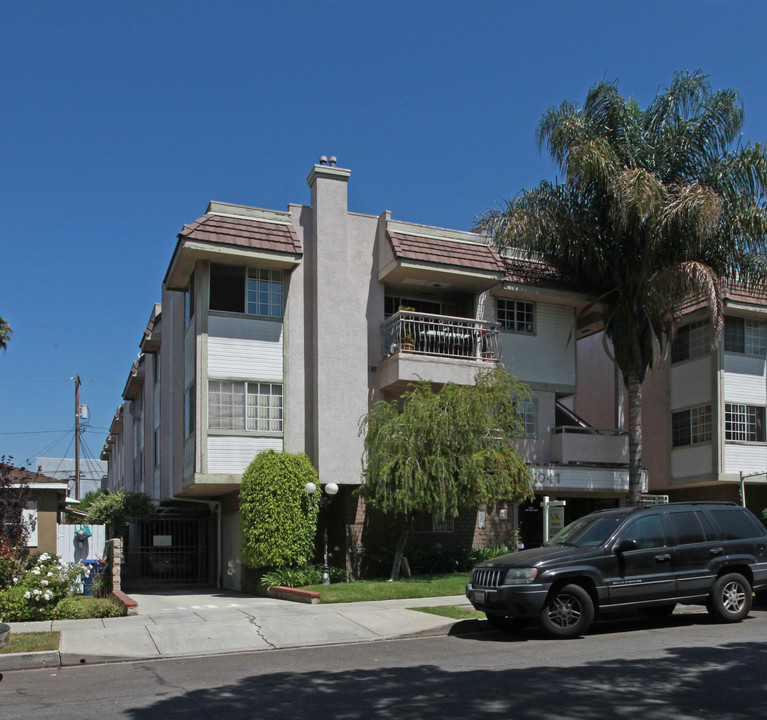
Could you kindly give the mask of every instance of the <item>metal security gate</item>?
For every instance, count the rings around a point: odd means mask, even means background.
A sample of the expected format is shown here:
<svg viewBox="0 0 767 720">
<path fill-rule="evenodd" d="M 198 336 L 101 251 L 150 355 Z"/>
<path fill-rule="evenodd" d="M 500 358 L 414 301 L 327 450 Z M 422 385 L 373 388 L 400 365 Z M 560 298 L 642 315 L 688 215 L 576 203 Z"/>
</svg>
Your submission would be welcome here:
<svg viewBox="0 0 767 720">
<path fill-rule="evenodd" d="M 208 586 L 214 583 L 214 524 L 209 513 L 190 514 L 186 512 L 180 513 L 172 509 L 164 511 L 154 520 L 130 525 L 124 542 L 122 581 L 127 590 L 145 587 L 153 587 L 187 585 Z"/>
</svg>

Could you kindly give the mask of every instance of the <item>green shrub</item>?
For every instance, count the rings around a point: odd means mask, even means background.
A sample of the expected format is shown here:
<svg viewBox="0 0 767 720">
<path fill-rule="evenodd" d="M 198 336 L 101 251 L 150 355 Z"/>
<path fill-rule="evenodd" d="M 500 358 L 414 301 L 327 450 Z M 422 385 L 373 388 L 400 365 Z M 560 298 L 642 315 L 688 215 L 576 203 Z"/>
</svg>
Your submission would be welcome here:
<svg viewBox="0 0 767 720">
<path fill-rule="evenodd" d="M 294 588 L 321 584 L 323 567 L 318 565 L 311 565 L 303 567 L 281 568 L 267 571 L 261 575 L 260 581 L 261 587 L 268 588 L 278 586 Z M 345 582 L 346 574 L 344 569 L 335 567 L 329 567 L 329 577 L 331 583 Z"/>
<path fill-rule="evenodd" d="M 317 473 L 306 456 L 268 450 L 257 455 L 243 474 L 240 493 L 243 562 L 250 567 L 292 567 L 304 565 L 312 552 L 315 537 L 318 508 L 319 492 L 310 497 L 304 489 L 308 481 L 318 485 Z"/>
<path fill-rule="evenodd" d="M 60 599 L 53 612 L 53 619 L 77 619 L 115 617 L 122 616 L 124 612 L 123 606 L 108 599 L 89 596 L 71 596 Z"/>
<path fill-rule="evenodd" d="M 43 553 L 42 555 L 29 557 L 21 574 L 13 577 L 11 586 L 0 591 L 0 620 L 7 622 L 18 622 L 51 619 L 57 603 L 68 594 L 80 576 L 89 572 L 88 568 L 83 565 L 69 567 L 62 563 L 58 557 Z"/>
</svg>

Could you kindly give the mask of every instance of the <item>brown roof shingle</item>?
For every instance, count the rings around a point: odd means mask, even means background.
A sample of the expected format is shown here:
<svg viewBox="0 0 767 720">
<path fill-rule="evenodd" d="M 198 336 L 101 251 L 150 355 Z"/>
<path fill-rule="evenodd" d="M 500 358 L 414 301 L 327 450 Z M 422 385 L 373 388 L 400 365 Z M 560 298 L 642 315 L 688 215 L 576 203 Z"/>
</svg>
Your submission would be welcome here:
<svg viewBox="0 0 767 720">
<path fill-rule="evenodd" d="M 492 272 L 503 272 L 503 262 L 495 250 L 489 246 L 480 244 L 458 242 L 445 239 L 406 234 L 388 231 L 395 257 L 399 259 L 415 260 L 440 264 L 463 267 Z"/>
<path fill-rule="evenodd" d="M 248 218 L 229 217 L 211 213 L 207 213 L 189 225 L 185 225 L 178 237 L 213 243 L 293 254 L 301 254 L 303 249 L 294 228 L 290 225 Z"/>
</svg>

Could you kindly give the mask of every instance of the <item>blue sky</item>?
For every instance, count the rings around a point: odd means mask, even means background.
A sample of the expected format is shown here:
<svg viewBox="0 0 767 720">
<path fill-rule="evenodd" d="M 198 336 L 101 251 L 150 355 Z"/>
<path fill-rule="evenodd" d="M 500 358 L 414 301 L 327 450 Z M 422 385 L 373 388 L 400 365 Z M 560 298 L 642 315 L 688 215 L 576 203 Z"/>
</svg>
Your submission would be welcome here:
<svg viewBox="0 0 767 720">
<path fill-rule="evenodd" d="M 0 313 L 16 331 L 0 361 L 0 454 L 12 455 L 18 465 L 37 456 L 73 456 L 74 375 L 82 377 L 81 400 L 92 412 L 83 453 L 98 458 L 166 269 L 180 228 L 203 214 L 210 199 L 284 210 L 290 202 L 309 204 L 306 176 L 320 154 L 336 155 L 340 166 L 352 168 L 348 201 L 352 211 L 377 214 L 388 208 L 397 219 L 468 230 L 476 214 L 555 173 L 550 160 L 537 152 L 533 133 L 543 111 L 565 99 L 582 102 L 589 87 L 602 78 L 619 80 L 621 91 L 646 105 L 677 70 L 704 69 L 715 88 L 732 87 L 741 93 L 746 113 L 745 140 L 767 140 L 767 3 L 730 1 L 554 2 L 416 2 L 172 2 L 16 2 L 0 4 L 2 182 L 0 190 Z"/>
</svg>

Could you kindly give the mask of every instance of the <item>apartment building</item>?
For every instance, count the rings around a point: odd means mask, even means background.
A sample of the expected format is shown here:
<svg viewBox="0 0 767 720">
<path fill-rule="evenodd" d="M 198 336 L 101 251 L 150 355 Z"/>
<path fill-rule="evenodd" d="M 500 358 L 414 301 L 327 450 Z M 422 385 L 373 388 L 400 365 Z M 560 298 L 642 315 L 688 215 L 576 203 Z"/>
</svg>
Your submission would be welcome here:
<svg viewBox="0 0 767 720">
<path fill-rule="evenodd" d="M 691 306 L 670 348 L 665 364 L 654 377 L 649 375 L 643 386 L 643 465 L 647 468 L 650 493 L 668 495 L 670 500 L 727 500 L 747 504 L 758 516 L 767 505 L 767 437 L 765 433 L 765 416 L 767 401 L 767 293 L 731 284 L 724 292 L 724 326 L 719 338 L 714 338 L 709 312 L 701 306 Z M 602 378 L 603 382 L 585 382 L 579 385 L 574 408 L 599 422 L 613 422 L 624 427 L 626 409 L 622 384 L 601 347 L 601 336 L 594 335 L 579 342 L 578 362 L 580 375 Z"/>
<path fill-rule="evenodd" d="M 243 471 L 258 453 L 269 448 L 306 453 L 317 469 L 321 483 L 336 482 L 341 489 L 331 508 L 331 537 L 348 561 L 360 547 L 383 541 L 386 523 L 368 513 L 354 491 L 361 483 L 363 444 L 358 423 L 377 399 L 397 397 L 411 380 L 472 384 L 478 370 L 500 364 L 532 388 L 532 400 L 523 407 L 525 434 L 518 443 L 529 464 L 537 500 L 525 507 L 479 508 L 443 525 L 422 517 L 417 527 L 422 542 L 502 544 L 518 526 L 532 541 L 540 536 L 542 495 L 567 500 L 574 516 L 599 506 L 622 503 L 628 489 L 627 444 L 624 431 L 597 427 L 575 413 L 577 337 L 587 337 L 599 329 L 587 319 L 576 328 L 576 315 L 591 299 L 566 287 L 541 264 L 524 257 L 501 257 L 481 235 L 395 220 L 387 210 L 376 217 L 348 210 L 347 188 L 351 172 L 323 159 L 309 172 L 310 205 L 290 204 L 285 212 L 211 201 L 205 214 L 181 230 L 163 282 L 160 303 L 154 306 L 101 457 L 109 462 L 108 486 L 146 492 L 157 500 L 169 525 L 133 541 L 142 557 L 138 571 L 148 576 L 176 560 L 202 581 L 240 588 L 238 488 Z M 193 563 L 177 558 L 192 553 Z"/>
</svg>

